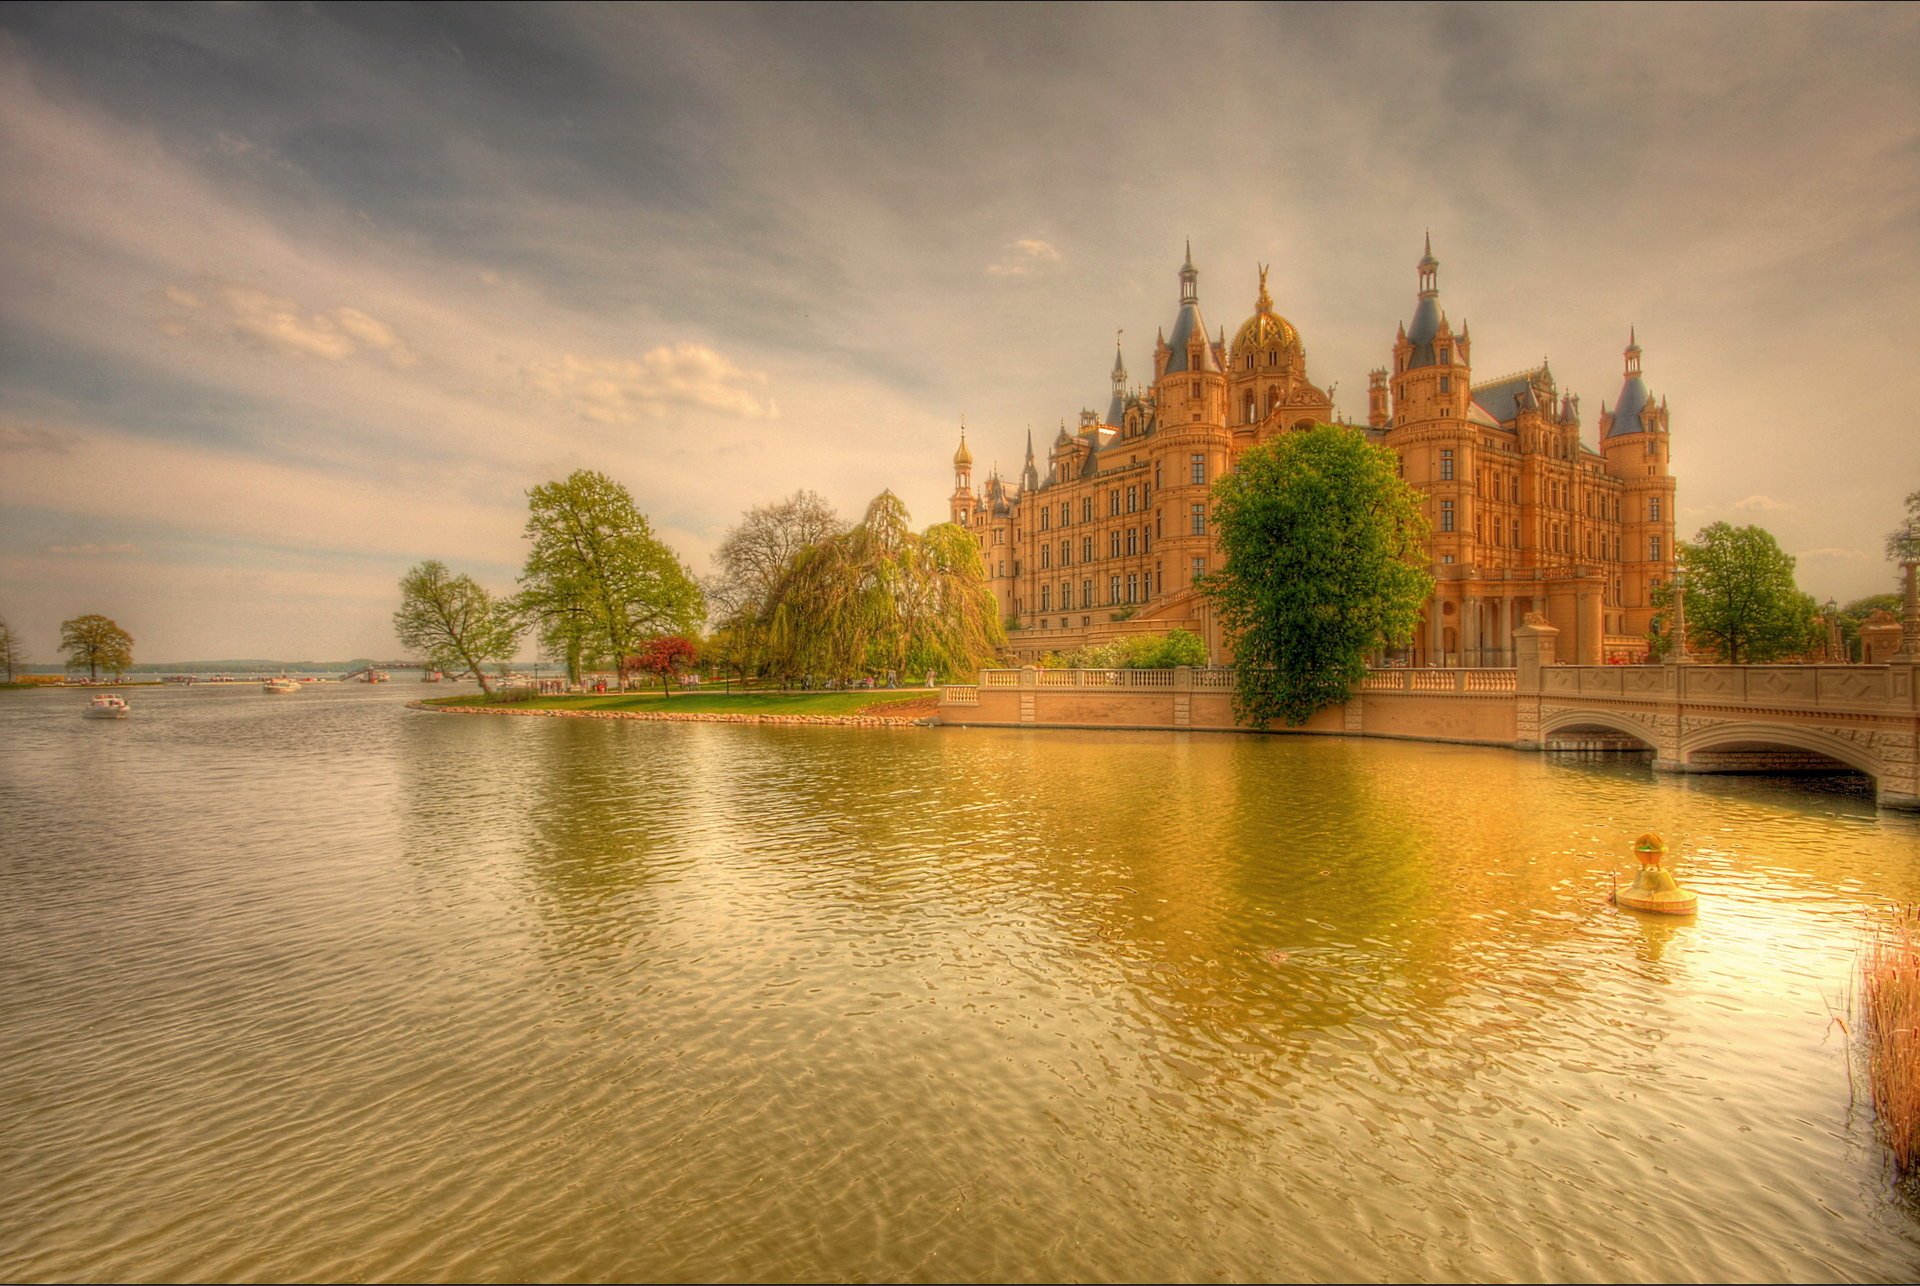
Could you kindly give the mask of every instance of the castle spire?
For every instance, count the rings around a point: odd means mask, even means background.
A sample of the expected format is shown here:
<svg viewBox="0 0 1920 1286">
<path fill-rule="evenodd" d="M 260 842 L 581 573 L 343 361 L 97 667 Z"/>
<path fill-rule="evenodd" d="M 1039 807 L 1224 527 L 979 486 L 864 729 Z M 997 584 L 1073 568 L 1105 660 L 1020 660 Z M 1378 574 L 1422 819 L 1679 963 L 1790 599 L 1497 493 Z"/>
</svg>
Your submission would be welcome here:
<svg viewBox="0 0 1920 1286">
<path fill-rule="evenodd" d="M 1121 427 L 1125 409 L 1127 373 L 1122 356 L 1119 335 L 1124 332 L 1116 332 L 1116 353 L 1111 375 L 1111 397 L 1104 422 L 1116 428 Z"/>
</svg>

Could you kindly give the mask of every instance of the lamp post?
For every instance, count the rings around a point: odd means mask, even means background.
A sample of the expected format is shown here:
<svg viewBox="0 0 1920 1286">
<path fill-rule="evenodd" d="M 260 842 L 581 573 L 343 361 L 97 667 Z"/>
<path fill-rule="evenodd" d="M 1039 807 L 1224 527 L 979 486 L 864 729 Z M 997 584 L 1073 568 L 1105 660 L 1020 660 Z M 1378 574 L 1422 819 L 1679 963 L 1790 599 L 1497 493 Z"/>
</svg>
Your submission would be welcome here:
<svg viewBox="0 0 1920 1286">
<path fill-rule="evenodd" d="M 1684 601 L 1686 578 L 1684 566 L 1676 566 L 1672 579 L 1673 593 L 1673 645 L 1670 652 L 1670 664 L 1693 664 L 1693 659 L 1687 649 Z"/>
<path fill-rule="evenodd" d="M 1920 520 L 1910 519 L 1907 525 L 1904 554 L 1900 564 L 1903 574 L 1902 640 L 1900 648 L 1892 659 L 1912 663 L 1920 663 L 1920 595 L 1916 591 L 1916 568 L 1920 568 Z"/>
<path fill-rule="evenodd" d="M 1844 663 L 1848 659 L 1844 652 L 1837 603 L 1831 596 L 1824 606 L 1828 627 L 1827 656 L 1830 663 Z"/>
</svg>

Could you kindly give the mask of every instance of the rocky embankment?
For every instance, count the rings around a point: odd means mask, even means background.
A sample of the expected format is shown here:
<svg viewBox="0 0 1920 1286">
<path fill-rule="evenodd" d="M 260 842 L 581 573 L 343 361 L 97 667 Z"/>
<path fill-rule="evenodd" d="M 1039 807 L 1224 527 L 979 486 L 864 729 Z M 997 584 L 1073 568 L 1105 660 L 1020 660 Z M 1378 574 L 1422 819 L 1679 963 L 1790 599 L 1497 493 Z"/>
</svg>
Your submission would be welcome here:
<svg viewBox="0 0 1920 1286">
<path fill-rule="evenodd" d="M 649 721 L 787 725 L 818 725 L 860 727 L 899 727 L 938 726 L 938 717 L 918 708 L 895 714 L 819 715 L 752 713 L 647 711 L 517 708 L 510 706 L 436 706 L 423 701 L 407 702 L 408 708 L 455 714 L 504 715 Z"/>
</svg>

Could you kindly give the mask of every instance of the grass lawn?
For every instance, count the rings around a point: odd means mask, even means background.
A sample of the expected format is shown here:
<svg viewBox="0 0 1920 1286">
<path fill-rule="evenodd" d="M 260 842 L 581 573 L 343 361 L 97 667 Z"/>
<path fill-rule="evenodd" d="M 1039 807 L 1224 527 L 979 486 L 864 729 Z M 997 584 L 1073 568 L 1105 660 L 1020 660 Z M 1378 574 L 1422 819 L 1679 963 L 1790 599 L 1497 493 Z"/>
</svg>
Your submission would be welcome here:
<svg viewBox="0 0 1920 1286">
<path fill-rule="evenodd" d="M 935 695 L 925 692 L 846 691 L 794 693 L 778 692 L 753 692 L 745 693 L 703 692 L 676 694 L 669 698 L 656 691 L 615 694 L 547 696 L 521 701 L 496 703 L 514 708 L 626 711 L 667 711 L 687 713 L 739 713 L 827 715 L 935 713 Z M 429 700 L 426 704 L 440 706 L 483 706 L 495 703 L 478 694 Z M 923 706 L 925 711 L 913 711 L 899 707 Z"/>
</svg>

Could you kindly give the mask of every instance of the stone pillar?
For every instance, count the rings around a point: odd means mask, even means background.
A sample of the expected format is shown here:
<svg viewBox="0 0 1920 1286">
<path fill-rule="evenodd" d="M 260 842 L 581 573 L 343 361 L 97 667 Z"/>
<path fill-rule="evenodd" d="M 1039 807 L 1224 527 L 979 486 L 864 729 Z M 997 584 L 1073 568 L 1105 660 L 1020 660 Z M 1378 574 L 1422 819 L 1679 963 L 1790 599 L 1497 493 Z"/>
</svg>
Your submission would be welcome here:
<svg viewBox="0 0 1920 1286">
<path fill-rule="evenodd" d="M 1902 643 L 1893 660 L 1920 664 L 1920 590 L 1916 584 L 1916 569 L 1920 569 L 1920 560 L 1909 558 L 1902 562 L 1903 582 Z"/>
<path fill-rule="evenodd" d="M 1667 663 L 1685 665 L 1694 662 L 1687 648 L 1685 614 L 1685 582 L 1683 574 L 1677 569 L 1673 581 L 1673 602 L 1671 627 L 1673 642 L 1668 654 Z"/>
<path fill-rule="evenodd" d="M 1603 599 L 1604 593 L 1602 578 L 1589 575 L 1582 578 L 1577 594 L 1577 606 L 1579 626 L 1575 660 L 1577 664 L 1596 665 L 1604 663 L 1603 649 L 1604 633 Z"/>
<path fill-rule="evenodd" d="M 1560 631 L 1535 614 L 1529 614 L 1528 620 L 1514 631 L 1516 646 L 1516 691 L 1538 693 L 1541 689 L 1541 670 L 1555 664 L 1556 642 Z"/>
<path fill-rule="evenodd" d="M 1444 641 L 1444 630 L 1441 601 L 1437 593 L 1428 603 L 1429 620 L 1427 665 L 1436 666 L 1445 664 Z"/>
<path fill-rule="evenodd" d="M 1462 621 L 1461 630 L 1461 659 L 1464 666 L 1477 667 L 1482 664 L 1480 619 L 1481 599 L 1469 596 L 1462 599 L 1461 608 Z"/>
<path fill-rule="evenodd" d="M 1515 749 L 1538 750 L 1543 746 L 1540 734 L 1543 668 L 1553 666 L 1558 631 L 1537 614 L 1530 613 L 1526 622 L 1514 630 L 1516 679 Z"/>
<path fill-rule="evenodd" d="M 1916 586 L 1916 570 L 1920 568 L 1920 560 L 1911 557 L 1902 562 L 1904 585 L 1901 647 L 1889 663 L 1891 707 L 1904 718 L 1906 736 L 1902 739 L 1890 730 L 1883 734 L 1882 759 L 1887 768 L 1877 784 L 1877 800 L 1882 807 L 1920 811 L 1920 595 Z M 1915 534 L 1910 524 L 1909 535 Z"/>
</svg>

